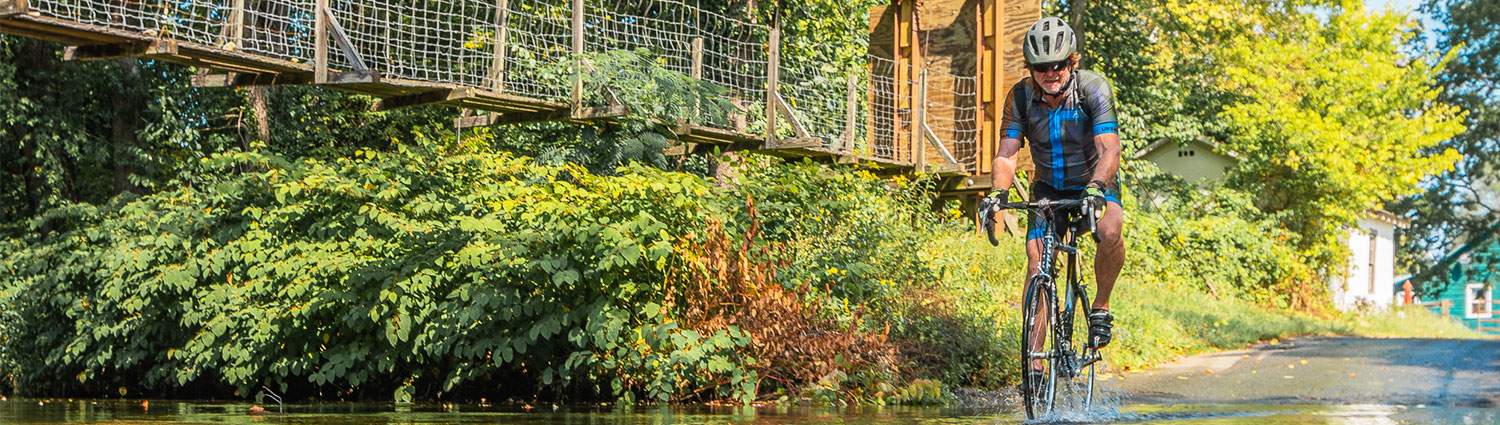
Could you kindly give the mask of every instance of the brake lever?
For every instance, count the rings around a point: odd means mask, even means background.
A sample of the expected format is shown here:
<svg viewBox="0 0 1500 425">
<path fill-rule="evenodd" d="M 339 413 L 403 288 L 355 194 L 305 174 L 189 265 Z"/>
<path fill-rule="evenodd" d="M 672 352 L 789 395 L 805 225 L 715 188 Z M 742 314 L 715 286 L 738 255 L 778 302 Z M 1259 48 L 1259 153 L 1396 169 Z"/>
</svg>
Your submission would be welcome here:
<svg viewBox="0 0 1500 425">
<path fill-rule="evenodd" d="M 1089 231 L 1092 238 L 1095 241 L 1096 245 L 1101 242 L 1101 238 L 1097 231 L 1098 215 L 1098 210 L 1089 205 L 1087 208 L 1087 217 L 1089 224 Z"/>
<path fill-rule="evenodd" d="M 997 209 L 992 201 L 987 197 L 980 201 L 979 212 L 981 214 L 982 226 L 985 230 L 988 239 L 992 246 L 998 246 L 999 242 L 995 235 L 994 226 L 996 223 L 995 217 Z"/>
</svg>

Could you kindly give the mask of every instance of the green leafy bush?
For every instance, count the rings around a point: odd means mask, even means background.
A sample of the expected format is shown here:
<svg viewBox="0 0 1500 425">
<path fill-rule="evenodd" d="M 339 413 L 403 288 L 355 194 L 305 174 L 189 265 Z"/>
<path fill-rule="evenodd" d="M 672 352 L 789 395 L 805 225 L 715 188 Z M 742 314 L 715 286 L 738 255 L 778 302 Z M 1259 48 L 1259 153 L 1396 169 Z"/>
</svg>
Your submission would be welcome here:
<svg viewBox="0 0 1500 425">
<path fill-rule="evenodd" d="M 263 382 L 314 386 L 332 393 L 377 390 L 402 401 L 500 375 L 526 377 L 544 387 L 636 392 L 661 401 L 707 386 L 739 399 L 754 395 L 753 359 L 742 354 L 751 339 L 734 328 L 703 336 L 672 323 L 672 311 L 648 308 L 664 303 L 666 273 L 680 260 L 673 247 L 686 230 L 702 228 L 710 213 L 705 184 L 696 177 L 633 166 L 616 177 L 595 176 L 575 167 L 542 167 L 527 159 L 426 146 L 387 153 L 364 151 L 349 160 L 292 162 L 256 154 L 223 155 L 205 164 L 224 176 L 177 190 L 96 207 L 78 206 L 41 219 L 67 230 L 12 244 L 0 267 L 10 271 L 1 282 L 8 315 L 28 318 L 5 328 L 5 363 L 23 392 L 91 391 L 122 386 L 164 389 L 204 381 L 237 387 L 242 393 Z M 222 172 L 248 162 L 261 171 L 248 174 Z"/>
</svg>

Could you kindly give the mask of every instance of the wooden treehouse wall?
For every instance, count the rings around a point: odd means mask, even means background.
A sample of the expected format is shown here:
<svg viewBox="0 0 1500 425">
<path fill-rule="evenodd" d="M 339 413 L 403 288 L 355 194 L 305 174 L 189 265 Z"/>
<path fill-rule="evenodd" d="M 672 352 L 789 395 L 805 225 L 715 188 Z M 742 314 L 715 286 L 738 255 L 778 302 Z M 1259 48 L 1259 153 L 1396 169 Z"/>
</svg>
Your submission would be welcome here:
<svg viewBox="0 0 1500 425">
<path fill-rule="evenodd" d="M 1005 95 L 1012 85 L 1027 75 L 1020 44 L 1023 34 L 1041 15 L 1039 0 L 895 0 L 889 5 L 875 6 L 870 12 L 870 55 L 894 61 L 895 99 L 871 99 L 871 122 L 891 123 L 890 144 L 895 145 L 902 158 L 928 170 L 949 162 L 949 155 L 962 166 L 960 172 L 939 173 L 951 177 L 944 188 L 950 191 L 963 192 L 987 190 L 999 139 L 999 127 Z M 1023 149 L 1017 163 L 1024 172 L 1032 168 L 1028 151 Z M 932 143 L 921 133 L 928 129 L 939 143 Z M 870 145 L 878 145 L 877 131 L 871 131 Z M 918 119 L 927 124 L 927 129 L 913 128 Z M 883 108 L 876 104 L 882 101 L 893 103 L 893 107 Z"/>
</svg>

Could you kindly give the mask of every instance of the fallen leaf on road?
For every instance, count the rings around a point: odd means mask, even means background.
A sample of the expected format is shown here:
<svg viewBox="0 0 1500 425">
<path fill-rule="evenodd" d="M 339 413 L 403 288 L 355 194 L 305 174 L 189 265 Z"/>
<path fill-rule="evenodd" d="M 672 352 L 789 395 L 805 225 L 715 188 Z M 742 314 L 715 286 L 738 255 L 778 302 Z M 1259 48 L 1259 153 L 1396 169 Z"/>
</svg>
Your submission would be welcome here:
<svg viewBox="0 0 1500 425">
<path fill-rule="evenodd" d="M 1307 364 L 1307 360 L 1303 359 L 1298 361 L 1300 362 L 1299 363 L 1304 365 Z"/>
<path fill-rule="evenodd" d="M 1256 370 L 1252 370 L 1251 372 L 1252 374 L 1256 374 L 1257 372 Z"/>
<path fill-rule="evenodd" d="M 1251 357 L 1249 354 L 1245 354 L 1241 356 L 1243 357 L 1241 358 L 1245 358 L 1247 359 Z"/>
<path fill-rule="evenodd" d="M 1284 379 L 1294 379 L 1294 376 L 1288 375 L 1283 376 Z"/>
<path fill-rule="evenodd" d="M 1296 365 L 1292 364 L 1288 364 L 1288 369 L 1295 369 Z"/>
<path fill-rule="evenodd" d="M 1356 373 L 1351 373 L 1350 372 L 1349 377 L 1352 378 L 1356 377 Z"/>
<path fill-rule="evenodd" d="M 1211 370 L 1204 370 L 1204 373 L 1207 374 L 1212 374 L 1215 373 Z"/>
<path fill-rule="evenodd" d="M 1185 380 L 1190 379 L 1184 376 L 1177 376 L 1177 378 L 1181 380 Z"/>
</svg>

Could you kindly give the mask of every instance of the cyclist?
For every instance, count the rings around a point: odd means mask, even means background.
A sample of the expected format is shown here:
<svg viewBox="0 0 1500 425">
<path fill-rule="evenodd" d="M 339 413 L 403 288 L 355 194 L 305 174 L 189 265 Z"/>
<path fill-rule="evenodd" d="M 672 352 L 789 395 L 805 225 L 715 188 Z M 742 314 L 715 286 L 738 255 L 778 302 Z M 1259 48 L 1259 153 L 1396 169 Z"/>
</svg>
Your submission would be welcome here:
<svg viewBox="0 0 1500 425">
<path fill-rule="evenodd" d="M 1124 246 L 1121 236 L 1123 217 L 1116 174 L 1120 163 L 1121 144 L 1117 133 L 1113 93 L 1109 82 L 1098 74 L 1078 68 L 1079 56 L 1074 32 L 1062 19 L 1045 16 L 1029 28 L 1023 41 L 1023 53 L 1031 75 L 1012 86 L 1005 101 L 1002 123 L 1003 134 L 994 164 L 991 199 L 1000 202 L 1008 202 L 1008 189 L 1014 180 L 1017 153 L 1028 141 L 1036 171 L 1031 188 L 1032 199 L 1085 199 L 1099 213 L 1096 234 L 1099 240 L 1095 263 L 1095 275 L 1098 288 L 1089 315 L 1089 345 L 1102 348 L 1111 341 L 1113 317 L 1109 309 L 1110 295 L 1124 261 Z M 1028 270 L 1027 283 L 1039 269 L 1041 228 L 1031 217 L 1027 238 Z M 1038 381 L 1039 367 L 1027 364 L 1029 383 Z"/>
</svg>

